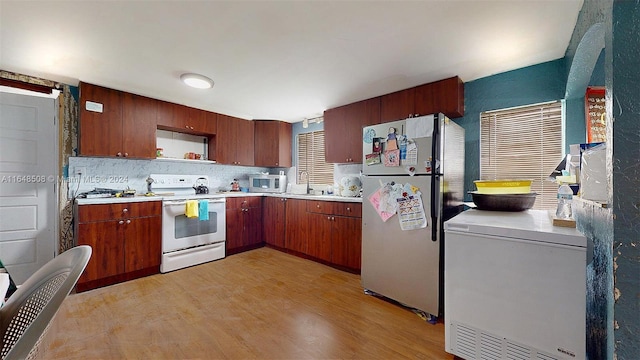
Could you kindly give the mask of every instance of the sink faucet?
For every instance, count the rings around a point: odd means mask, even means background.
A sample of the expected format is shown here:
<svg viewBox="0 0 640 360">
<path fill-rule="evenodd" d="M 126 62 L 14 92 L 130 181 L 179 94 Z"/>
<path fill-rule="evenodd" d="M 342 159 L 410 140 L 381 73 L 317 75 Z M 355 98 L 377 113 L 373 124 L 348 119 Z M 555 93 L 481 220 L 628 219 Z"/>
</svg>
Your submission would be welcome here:
<svg viewBox="0 0 640 360">
<path fill-rule="evenodd" d="M 308 171 L 304 170 L 302 171 L 300 171 L 300 180 L 302 180 L 302 176 L 305 175 L 306 177 L 306 194 L 309 194 L 310 192 L 309 176 Z"/>
</svg>

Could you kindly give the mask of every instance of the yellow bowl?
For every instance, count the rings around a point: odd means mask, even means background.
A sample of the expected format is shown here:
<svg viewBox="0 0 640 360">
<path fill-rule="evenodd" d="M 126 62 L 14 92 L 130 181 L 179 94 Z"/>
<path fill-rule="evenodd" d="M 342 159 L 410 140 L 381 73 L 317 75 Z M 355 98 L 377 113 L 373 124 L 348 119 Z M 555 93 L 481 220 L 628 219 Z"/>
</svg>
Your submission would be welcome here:
<svg viewBox="0 0 640 360">
<path fill-rule="evenodd" d="M 520 179 L 516 180 L 480 180 L 474 181 L 477 188 L 478 193 L 483 194 L 527 194 L 531 192 L 531 180 L 523 180 Z"/>
</svg>

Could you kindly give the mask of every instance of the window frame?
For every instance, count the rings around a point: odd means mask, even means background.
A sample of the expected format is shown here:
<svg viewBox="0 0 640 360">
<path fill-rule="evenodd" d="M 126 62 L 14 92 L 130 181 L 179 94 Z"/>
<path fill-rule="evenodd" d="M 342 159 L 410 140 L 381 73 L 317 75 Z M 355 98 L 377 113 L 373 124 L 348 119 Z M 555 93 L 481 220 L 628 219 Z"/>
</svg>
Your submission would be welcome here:
<svg viewBox="0 0 640 360">
<path fill-rule="evenodd" d="M 557 194 L 558 184 L 548 180 L 549 176 L 565 156 L 565 104 L 564 100 L 546 102 L 481 112 L 480 117 L 479 141 L 480 179 L 485 180 L 518 179 L 532 179 L 531 191 L 538 194 L 533 209 L 555 209 L 557 202 Z M 502 128 L 496 131 L 496 127 L 501 124 Z"/>
<path fill-rule="evenodd" d="M 309 179 L 309 183 L 313 185 L 333 185 L 334 168 L 333 164 L 325 162 L 325 131 L 323 129 L 296 134 L 296 180 L 298 184 L 306 183 L 307 179 L 301 176 L 304 170 L 308 172 Z M 310 149 L 313 154 L 308 154 Z M 307 145 L 311 142 L 311 146 Z"/>
</svg>

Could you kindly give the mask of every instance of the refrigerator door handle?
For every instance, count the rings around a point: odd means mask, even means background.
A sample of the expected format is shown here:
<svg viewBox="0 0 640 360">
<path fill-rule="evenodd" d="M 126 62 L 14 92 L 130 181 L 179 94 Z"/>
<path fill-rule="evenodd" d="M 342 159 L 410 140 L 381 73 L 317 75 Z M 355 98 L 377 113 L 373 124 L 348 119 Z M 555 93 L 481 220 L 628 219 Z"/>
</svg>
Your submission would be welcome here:
<svg viewBox="0 0 640 360">
<path fill-rule="evenodd" d="M 431 217 L 432 241 L 438 241 L 437 234 L 438 228 L 436 225 L 437 220 L 436 199 L 436 179 L 438 179 L 438 175 L 432 175 L 431 188 L 431 198 L 430 200 Z"/>
<path fill-rule="evenodd" d="M 435 165 L 438 160 L 438 155 L 439 143 L 438 141 L 439 137 L 440 117 L 438 113 L 434 117 L 434 121 L 432 141 L 431 158 L 432 165 L 431 174 L 431 193 L 430 204 L 432 236 L 432 241 L 436 242 L 438 240 L 437 235 L 438 229 L 436 225 L 437 220 L 436 195 L 437 187 L 436 189 L 438 177 Z"/>
</svg>

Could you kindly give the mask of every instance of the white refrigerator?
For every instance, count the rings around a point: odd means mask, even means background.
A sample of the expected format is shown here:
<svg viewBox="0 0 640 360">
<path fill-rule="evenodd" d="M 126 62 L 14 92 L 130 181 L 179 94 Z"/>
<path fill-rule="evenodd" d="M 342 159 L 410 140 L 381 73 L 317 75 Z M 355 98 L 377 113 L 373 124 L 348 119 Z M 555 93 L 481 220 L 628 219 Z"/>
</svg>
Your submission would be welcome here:
<svg viewBox="0 0 640 360">
<path fill-rule="evenodd" d="M 432 320 L 442 314 L 443 271 L 442 222 L 463 210 L 464 164 L 464 129 L 442 114 L 435 114 L 376 125 L 363 128 L 363 189 L 361 281 L 366 292 L 387 298 L 424 313 Z M 408 193 L 415 191 L 415 195 L 407 196 L 418 208 L 414 215 L 418 217 L 409 219 L 406 211 L 411 209 L 403 205 L 396 210 L 381 212 L 383 206 L 378 202 L 396 202 L 403 192 L 388 192 L 383 196 L 379 195 L 391 184 L 405 186 Z M 400 200 L 398 204 L 409 204 Z M 391 158 L 399 154 L 399 158 Z"/>
<path fill-rule="evenodd" d="M 445 351 L 466 359 L 585 359 L 586 347 L 586 269 L 588 261 L 587 240 L 577 229 L 553 226 L 549 212 L 544 210 L 529 210 L 522 212 L 505 212 L 468 210 L 445 222 L 446 243 L 445 248 Z"/>
</svg>

